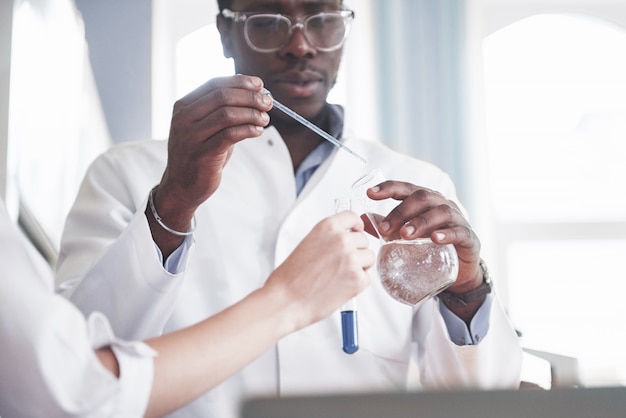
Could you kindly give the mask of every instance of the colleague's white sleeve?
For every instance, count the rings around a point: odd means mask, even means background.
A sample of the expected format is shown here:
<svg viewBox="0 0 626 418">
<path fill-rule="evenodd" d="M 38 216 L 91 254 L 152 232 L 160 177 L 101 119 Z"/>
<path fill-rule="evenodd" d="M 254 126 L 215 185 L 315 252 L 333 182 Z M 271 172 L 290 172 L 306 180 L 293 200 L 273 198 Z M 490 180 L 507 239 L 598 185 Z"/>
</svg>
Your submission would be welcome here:
<svg viewBox="0 0 626 418">
<path fill-rule="evenodd" d="M 141 343 L 127 343 L 113 337 L 106 319 L 97 313 L 88 320 L 69 302 L 53 292 L 51 269 L 15 228 L 0 205 L 0 255 L 3 261 L 0 266 L 0 414 L 3 418 L 20 417 L 120 417 L 142 416 L 146 407 L 153 377 L 153 350 Z M 111 344 L 120 362 L 121 376 L 119 380 L 101 364 L 93 349 Z"/>
<path fill-rule="evenodd" d="M 118 362 L 120 374 L 118 381 L 117 399 L 114 405 L 116 412 L 111 416 L 143 416 L 146 408 L 152 386 L 154 365 L 153 358 L 157 353 L 151 348 L 140 342 L 129 342 L 121 340 L 115 337 L 108 321 L 101 313 L 95 312 L 89 318 L 89 331 L 93 348 L 96 349 L 109 346 L 113 351 Z"/>
<path fill-rule="evenodd" d="M 35 305 L 26 309 L 12 309 L 13 321 L 7 321 L 4 308 L 0 322 L 0 333 L 3 344 L 0 365 L 0 416 L 5 418 L 16 417 L 63 417 L 143 417 L 148 401 L 153 377 L 153 350 L 142 343 L 130 343 L 117 340 L 112 336 L 108 323 L 101 314 L 93 314 L 87 323 L 81 313 L 66 300 L 49 291 L 36 296 L 32 291 L 19 301 L 24 304 L 31 302 Z M 119 380 L 102 366 L 93 349 L 107 345 L 111 346 L 119 362 L 120 372 Z M 2 297 L 2 303 L 5 307 L 6 298 Z M 29 276 L 21 280 L 32 280 Z"/>
</svg>

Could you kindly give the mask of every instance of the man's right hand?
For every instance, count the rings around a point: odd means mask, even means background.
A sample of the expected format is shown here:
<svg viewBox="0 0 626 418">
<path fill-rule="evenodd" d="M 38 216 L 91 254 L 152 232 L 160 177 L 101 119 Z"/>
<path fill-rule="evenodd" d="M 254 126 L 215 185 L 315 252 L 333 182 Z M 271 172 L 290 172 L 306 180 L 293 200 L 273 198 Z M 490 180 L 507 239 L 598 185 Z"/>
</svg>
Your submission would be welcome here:
<svg viewBox="0 0 626 418">
<path fill-rule="evenodd" d="M 189 230 L 192 217 L 198 207 L 216 191 L 221 181 L 222 170 L 226 165 L 236 143 L 244 139 L 261 135 L 265 126 L 269 123 L 268 112 L 272 106 L 270 98 L 260 92 L 264 84 L 260 78 L 240 75 L 230 77 L 214 78 L 176 102 L 174 106 L 169 136 L 167 165 L 160 183 L 154 191 L 154 205 L 163 222 L 170 228 L 181 232 Z M 146 213 L 152 232 L 153 238 L 166 258 L 182 242 L 182 238 L 167 232 L 155 222 L 149 207 Z"/>
</svg>

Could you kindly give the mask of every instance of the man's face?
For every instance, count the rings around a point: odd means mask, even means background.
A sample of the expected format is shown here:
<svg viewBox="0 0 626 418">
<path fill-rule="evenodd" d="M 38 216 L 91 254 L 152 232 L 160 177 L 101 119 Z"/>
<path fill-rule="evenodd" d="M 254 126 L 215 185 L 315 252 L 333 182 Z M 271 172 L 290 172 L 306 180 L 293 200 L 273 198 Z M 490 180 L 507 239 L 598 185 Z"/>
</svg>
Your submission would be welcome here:
<svg viewBox="0 0 626 418">
<path fill-rule="evenodd" d="M 226 56 L 233 57 L 236 73 L 259 76 L 276 99 L 307 118 L 314 118 L 324 106 L 328 94 L 335 82 L 342 55 L 342 48 L 329 52 L 319 51 L 307 41 L 301 29 L 295 29 L 289 41 L 276 52 L 258 52 L 249 47 L 244 36 L 244 23 L 218 18 L 218 23 Z M 304 17 L 317 13 L 340 10 L 340 0 L 234 0 L 232 6 L 234 12 L 277 13 L 291 17 L 293 23 Z"/>
</svg>

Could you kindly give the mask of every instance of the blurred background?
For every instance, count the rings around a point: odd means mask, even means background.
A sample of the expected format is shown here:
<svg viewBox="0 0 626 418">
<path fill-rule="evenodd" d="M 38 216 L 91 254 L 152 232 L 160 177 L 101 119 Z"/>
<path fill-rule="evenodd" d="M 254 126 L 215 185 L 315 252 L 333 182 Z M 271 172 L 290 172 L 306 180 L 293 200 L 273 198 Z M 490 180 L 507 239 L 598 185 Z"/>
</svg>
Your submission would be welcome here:
<svg viewBox="0 0 626 418">
<path fill-rule="evenodd" d="M 580 386 L 623 385 L 626 381 L 626 366 L 621 351 L 626 342 L 621 322 L 626 316 L 626 272 L 622 263 L 626 245 L 626 3 L 621 0 L 354 0 L 344 2 L 357 13 L 332 101 L 346 106 L 346 134 L 370 139 L 437 164 L 450 174 L 479 236 L 499 294 L 527 348 L 573 359 Z M 64 220 L 88 164 L 102 151 L 117 142 L 167 138 L 173 102 L 210 78 L 233 73 L 231 61 L 224 59 L 215 24 L 216 0 L 0 0 L 0 191 L 12 215 L 53 265 Z"/>
</svg>

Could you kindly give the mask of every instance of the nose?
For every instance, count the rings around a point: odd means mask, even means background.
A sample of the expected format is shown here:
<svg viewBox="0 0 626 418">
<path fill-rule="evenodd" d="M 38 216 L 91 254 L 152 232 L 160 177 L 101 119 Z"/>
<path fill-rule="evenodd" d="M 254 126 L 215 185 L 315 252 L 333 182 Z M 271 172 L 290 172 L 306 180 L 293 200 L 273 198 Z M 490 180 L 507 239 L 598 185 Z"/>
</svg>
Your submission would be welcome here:
<svg viewBox="0 0 626 418">
<path fill-rule="evenodd" d="M 317 53 L 317 49 L 307 40 L 304 30 L 304 25 L 299 22 L 293 25 L 291 35 L 288 42 L 283 46 L 279 52 L 282 55 L 291 55 L 297 57 L 313 56 Z"/>
</svg>

